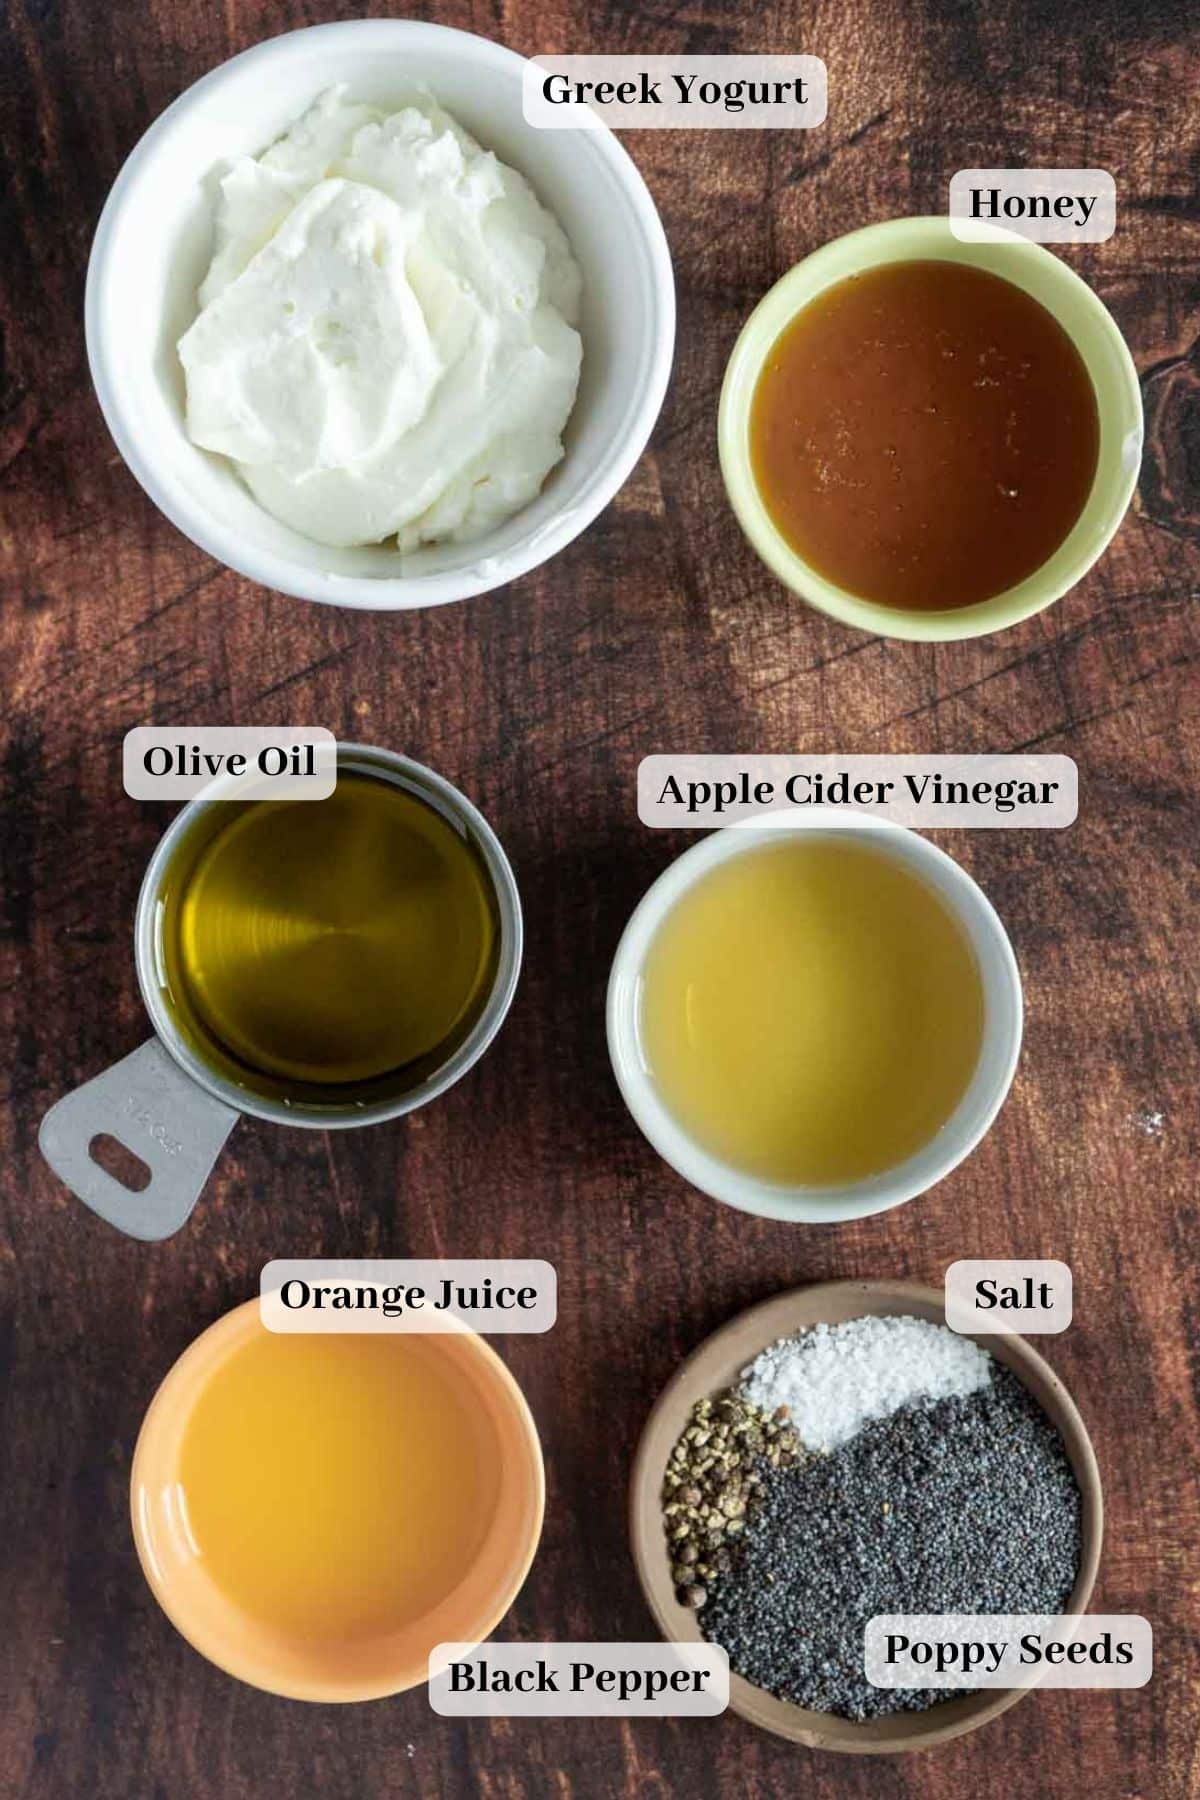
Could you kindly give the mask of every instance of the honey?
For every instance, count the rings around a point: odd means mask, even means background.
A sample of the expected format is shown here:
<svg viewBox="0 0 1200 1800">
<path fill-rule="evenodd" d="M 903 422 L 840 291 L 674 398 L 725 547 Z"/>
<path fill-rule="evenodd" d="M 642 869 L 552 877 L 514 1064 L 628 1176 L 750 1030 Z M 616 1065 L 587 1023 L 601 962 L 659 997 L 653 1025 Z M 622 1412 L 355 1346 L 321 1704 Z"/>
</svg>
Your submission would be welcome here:
<svg viewBox="0 0 1200 1800">
<path fill-rule="evenodd" d="M 639 1017 L 641 1049 L 663 1103 L 698 1146 L 743 1173 L 788 1186 L 837 1186 L 884 1173 L 924 1147 L 948 1121 L 966 1091 L 980 1057 L 984 1010 L 982 982 L 972 946 L 956 918 L 932 888 L 883 851 L 843 835 L 804 833 L 728 856 L 686 890 L 662 922 L 646 954 Z"/>
<path fill-rule="evenodd" d="M 1066 539 L 1087 503 L 1099 459 L 1099 417 L 1095 393 L 1083 359 L 1063 327 L 1038 301 L 1008 280 L 966 263 L 919 260 L 886 264 L 839 282 L 815 298 L 785 328 L 768 355 L 753 395 L 749 424 L 752 474 L 769 515 L 789 546 L 821 577 L 856 597 L 894 608 L 925 611 L 963 607 L 1001 594 L 1039 570 Z"/>
</svg>

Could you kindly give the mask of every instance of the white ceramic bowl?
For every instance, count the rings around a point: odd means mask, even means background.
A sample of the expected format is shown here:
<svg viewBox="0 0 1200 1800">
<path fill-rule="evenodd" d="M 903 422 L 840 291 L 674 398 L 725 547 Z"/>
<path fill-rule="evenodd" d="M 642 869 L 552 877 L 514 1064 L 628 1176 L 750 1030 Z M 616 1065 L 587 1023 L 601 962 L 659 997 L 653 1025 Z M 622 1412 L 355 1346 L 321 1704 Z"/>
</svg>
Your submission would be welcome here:
<svg viewBox="0 0 1200 1800">
<path fill-rule="evenodd" d="M 1020 976 L 1009 939 L 995 910 L 972 878 L 932 842 L 905 828 L 872 819 L 851 825 L 843 817 L 814 815 L 811 825 L 717 830 L 684 853 L 653 884 L 635 910 L 617 947 L 606 997 L 608 1044 L 617 1083 L 635 1121 L 661 1156 L 701 1191 L 737 1209 L 770 1219 L 830 1224 L 884 1212 L 923 1193 L 944 1177 L 974 1149 L 993 1122 L 1009 1090 L 1019 1056 L 1023 1014 Z M 644 967 L 649 947 L 664 919 L 685 891 L 720 862 L 778 840 L 781 830 L 854 833 L 928 883 L 963 927 L 975 952 L 984 992 L 983 1040 L 976 1070 L 955 1112 L 929 1144 L 897 1166 L 865 1180 L 828 1188 L 786 1186 L 754 1177 L 707 1153 L 678 1123 L 659 1094 L 640 1041 L 640 1016 Z"/>
<path fill-rule="evenodd" d="M 110 430 L 125 461 L 156 504 L 182 531 L 221 562 L 254 580 L 297 597 L 380 611 L 437 604 L 488 591 L 540 565 L 579 534 L 614 496 L 641 453 L 660 409 L 670 369 L 674 338 L 674 286 L 667 243 L 653 201 L 632 160 L 608 131 L 542 131 L 525 124 L 521 106 L 523 57 L 478 36 L 413 20 L 371 19 L 323 25 L 270 39 L 213 70 L 176 100 L 138 142 L 114 184 L 97 229 L 88 274 L 85 326 L 93 380 Z M 193 447 L 185 432 L 183 374 L 174 346 L 196 313 L 196 291 L 211 258 L 211 218 L 217 175 L 229 158 L 264 150 L 322 90 L 338 82 L 375 104 L 395 103 L 420 82 L 483 144 L 523 173 L 561 222 L 582 272 L 584 360 L 579 395 L 565 436 L 566 454 L 535 501 L 490 535 L 471 545 L 429 547 L 409 556 L 385 547 L 334 549 L 312 543 L 264 512 L 228 461 Z"/>
</svg>

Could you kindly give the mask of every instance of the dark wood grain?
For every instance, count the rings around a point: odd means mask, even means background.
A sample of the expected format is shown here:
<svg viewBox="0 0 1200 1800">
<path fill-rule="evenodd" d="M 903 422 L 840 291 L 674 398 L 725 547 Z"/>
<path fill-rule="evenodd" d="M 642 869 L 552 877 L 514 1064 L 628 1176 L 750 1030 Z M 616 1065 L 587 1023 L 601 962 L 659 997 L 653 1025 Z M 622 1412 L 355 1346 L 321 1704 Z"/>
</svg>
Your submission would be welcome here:
<svg viewBox="0 0 1200 1800">
<path fill-rule="evenodd" d="M 597 1800 L 612 1796 L 1010 1797 L 1180 1800 L 1200 1790 L 1196 1713 L 1200 1526 L 1196 1247 L 1197 591 L 1199 586 L 1200 40 L 1184 0 L 886 0 L 750 6 L 449 0 L 424 12 L 529 51 L 807 49 L 829 63 L 830 119 L 815 133 L 648 133 L 629 140 L 662 210 L 679 274 L 679 356 L 652 448 L 608 514 L 547 569 L 479 601 L 405 618 L 332 613 L 264 592 L 215 566 L 158 516 L 118 459 L 91 395 L 80 331 L 90 230 L 119 163 L 156 112 L 204 70 L 265 34 L 361 9 L 259 0 L 110 7 L 98 0 L 9 0 L 0 49 L 2 663 L 0 977 L 3 1041 L 0 1789 L 38 1800 L 245 1800 L 262 1795 Z M 652 1635 L 626 1552 L 623 1488 L 647 1406 L 680 1357 L 734 1310 L 790 1283 L 839 1275 L 940 1277 L 948 1260 L 987 1254 L 1066 1257 L 1075 1269 L 1078 1321 L 1049 1354 L 1078 1397 L 1101 1456 L 1110 1522 L 1096 1605 L 1149 1615 L 1159 1667 L 1143 1692 L 1035 1695 L 979 1735 L 910 1761 L 836 1761 L 782 1747 L 738 1722 L 437 1721 L 421 1693 L 359 1709 L 303 1708 L 234 1685 L 191 1652 L 159 1613 L 137 1569 L 125 1512 L 131 1444 L 154 1385 L 195 1332 L 253 1290 L 263 1260 L 287 1252 L 549 1256 L 561 1275 L 561 1317 L 552 1341 L 509 1339 L 504 1350 L 542 1426 L 550 1479 L 545 1541 L 506 1632 L 578 1638 Z M 636 824 L 633 774 L 643 753 L 666 749 L 997 751 L 1035 745 L 1077 758 L 1083 802 L 1070 832 L 959 834 L 951 844 L 1005 915 L 1027 980 L 1027 1043 L 1013 1096 L 983 1148 L 929 1198 L 886 1217 L 830 1230 L 790 1229 L 733 1215 L 692 1192 L 657 1160 L 624 1113 L 605 1062 L 601 1002 L 609 959 L 631 904 L 682 844 Z M 487 811 L 513 855 L 529 911 L 527 972 L 495 1051 L 452 1094 L 404 1125 L 327 1137 L 242 1125 L 188 1230 L 159 1247 L 123 1241 L 68 1198 L 37 1158 L 35 1127 L 49 1101 L 145 1036 L 128 941 L 136 885 L 166 813 L 122 797 L 120 740 L 135 722 L 312 722 L 412 753 L 460 783 Z M 1109 167 L 1121 196 L 1116 237 L 1071 256 L 1118 316 L 1145 379 L 1152 435 L 1140 500 L 1106 559 L 1062 605 L 992 640 L 939 647 L 872 641 L 812 614 L 768 579 L 734 528 L 715 467 L 714 407 L 724 361 L 744 315 L 782 269 L 837 232 L 900 213 L 941 210 L 954 168 L 1011 163 Z"/>
</svg>

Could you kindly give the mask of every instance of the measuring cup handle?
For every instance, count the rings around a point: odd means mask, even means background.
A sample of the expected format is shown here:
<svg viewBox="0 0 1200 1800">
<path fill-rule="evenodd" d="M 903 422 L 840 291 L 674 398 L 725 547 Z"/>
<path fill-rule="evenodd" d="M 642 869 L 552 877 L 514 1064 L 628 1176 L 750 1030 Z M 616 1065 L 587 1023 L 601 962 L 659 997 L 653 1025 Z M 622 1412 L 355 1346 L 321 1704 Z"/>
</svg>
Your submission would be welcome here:
<svg viewBox="0 0 1200 1800">
<path fill-rule="evenodd" d="M 57 1102 L 42 1118 L 38 1144 L 47 1163 L 76 1196 L 106 1221 L 135 1238 L 152 1241 L 170 1237 L 187 1221 L 223 1145 L 241 1115 L 203 1090 L 174 1063 L 155 1038 Z M 149 1178 L 139 1189 L 129 1186 L 103 1168 L 92 1153 L 97 1138 L 112 1138 L 146 1168 Z"/>
</svg>

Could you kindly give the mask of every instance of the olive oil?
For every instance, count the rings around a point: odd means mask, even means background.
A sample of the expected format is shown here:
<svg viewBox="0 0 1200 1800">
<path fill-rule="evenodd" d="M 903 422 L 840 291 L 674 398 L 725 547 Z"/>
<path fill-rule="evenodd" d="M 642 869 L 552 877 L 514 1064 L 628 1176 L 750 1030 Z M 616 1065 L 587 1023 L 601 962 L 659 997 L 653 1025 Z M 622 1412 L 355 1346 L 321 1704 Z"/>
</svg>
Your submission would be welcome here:
<svg viewBox="0 0 1200 1800">
<path fill-rule="evenodd" d="M 476 847 L 451 820 L 414 792 L 380 776 L 342 771 L 333 795 L 324 800 L 217 803 L 206 808 L 168 870 L 160 898 L 160 959 L 170 1005 L 185 1036 L 203 1060 L 252 1090 L 274 1095 L 355 1100 L 360 1091 L 415 1086 L 465 1039 L 489 996 L 498 954 L 498 922 L 492 881 Z"/>
<path fill-rule="evenodd" d="M 280 1335 L 261 1329 L 215 1370 L 188 1420 L 180 1452 L 179 1485 L 188 1531 L 211 1578 L 242 1610 L 288 1638 L 334 1646 L 395 1632 L 427 1615 L 459 1585 L 475 1560 L 494 1519 L 500 1493 L 495 1431 L 446 1340 L 412 1335 Z"/>
<path fill-rule="evenodd" d="M 963 929 L 933 889 L 881 850 L 844 836 L 801 834 L 732 855 L 687 889 L 662 923 L 645 958 L 639 1022 L 642 1051 L 662 1099 L 684 1130 L 707 1152 L 753 1177 L 795 1186 L 837 1186 L 895 1167 L 930 1141 L 953 1114 L 978 1064 L 983 1028 L 983 987 L 974 952 Z"/>
</svg>

